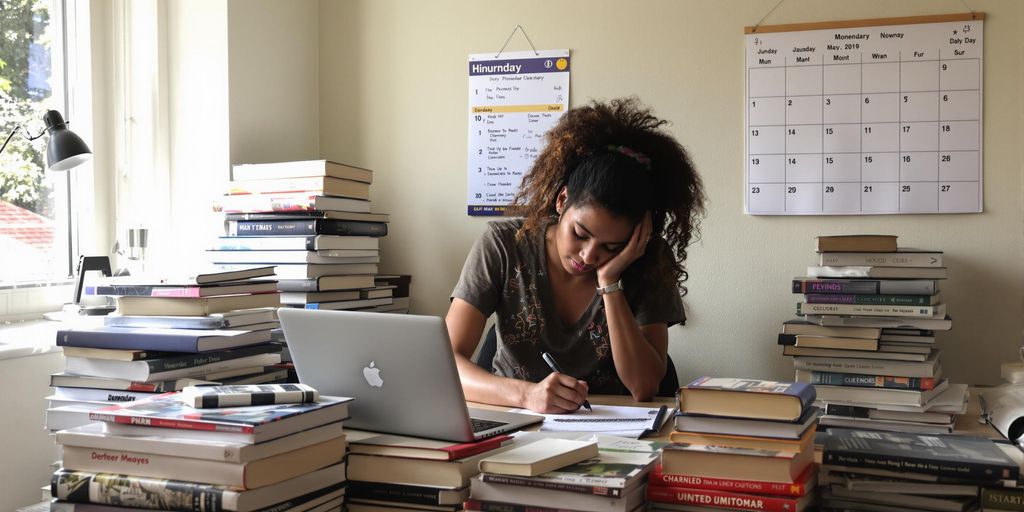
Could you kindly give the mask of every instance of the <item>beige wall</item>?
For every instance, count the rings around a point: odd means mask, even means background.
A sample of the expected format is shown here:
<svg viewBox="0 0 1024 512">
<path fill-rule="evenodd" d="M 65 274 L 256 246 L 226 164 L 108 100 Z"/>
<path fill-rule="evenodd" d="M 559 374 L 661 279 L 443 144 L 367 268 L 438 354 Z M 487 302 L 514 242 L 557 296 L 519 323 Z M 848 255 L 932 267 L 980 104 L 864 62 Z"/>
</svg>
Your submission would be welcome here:
<svg viewBox="0 0 1024 512">
<path fill-rule="evenodd" d="M 418 313 L 443 314 L 466 253 L 486 220 L 466 217 L 467 54 L 497 50 L 517 23 L 523 25 L 538 49 L 570 48 L 573 56 L 572 103 L 635 94 L 673 124 L 671 130 L 688 149 L 703 176 L 711 202 L 701 240 L 691 249 L 687 326 L 673 329 L 670 350 L 683 380 L 705 374 L 791 379 L 793 368 L 774 343 L 781 322 L 793 316 L 795 298 L 788 291 L 789 280 L 814 261 L 812 237 L 821 233 L 894 233 L 903 245 L 944 250 L 952 277 L 943 289 L 956 328 L 939 336 L 948 376 L 964 382 L 997 382 L 999 362 L 1014 359 L 1021 340 L 1024 288 L 1022 146 L 1024 135 L 1024 101 L 1021 97 L 1024 2 L 970 0 L 971 8 L 988 13 L 985 34 L 985 214 L 816 217 L 752 217 L 743 214 L 743 27 L 755 23 L 778 2 L 738 0 L 617 2 L 604 0 L 499 2 L 371 0 L 359 1 L 320 1 L 320 152 L 323 157 L 375 169 L 374 210 L 392 214 L 391 234 L 382 244 L 383 271 L 413 273 L 413 310 Z M 866 0 L 857 2 L 793 0 L 781 4 L 766 24 L 961 12 L 959 2 Z M 512 50 L 529 49 L 519 34 L 508 47 Z"/>
</svg>

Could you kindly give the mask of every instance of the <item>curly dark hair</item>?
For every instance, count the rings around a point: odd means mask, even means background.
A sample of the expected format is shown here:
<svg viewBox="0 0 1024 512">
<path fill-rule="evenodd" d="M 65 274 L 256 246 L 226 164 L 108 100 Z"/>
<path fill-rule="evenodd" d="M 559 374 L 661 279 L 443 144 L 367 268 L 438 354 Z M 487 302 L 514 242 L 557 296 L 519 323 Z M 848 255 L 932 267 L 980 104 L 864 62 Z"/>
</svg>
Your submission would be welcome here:
<svg viewBox="0 0 1024 512">
<path fill-rule="evenodd" d="M 699 223 L 705 211 L 705 196 L 701 180 L 683 147 L 663 127 L 669 122 L 656 117 L 634 97 L 613 99 L 606 103 L 595 101 L 567 112 L 546 135 L 546 144 L 523 179 L 520 190 L 507 211 L 511 215 L 524 216 L 524 223 L 516 237 L 521 240 L 529 233 L 545 227 L 556 212 L 556 198 L 564 186 L 568 190 L 567 206 L 599 206 L 634 223 L 639 221 L 647 210 L 651 212 L 653 224 L 652 238 L 644 256 L 631 265 L 631 269 L 642 281 L 653 284 L 671 275 L 684 295 L 687 290 L 682 284 L 688 277 L 685 267 L 688 246 L 695 237 L 699 237 Z M 629 154 L 630 150 L 645 155 L 649 160 Z M 616 150 L 624 145 L 628 150 Z"/>
</svg>

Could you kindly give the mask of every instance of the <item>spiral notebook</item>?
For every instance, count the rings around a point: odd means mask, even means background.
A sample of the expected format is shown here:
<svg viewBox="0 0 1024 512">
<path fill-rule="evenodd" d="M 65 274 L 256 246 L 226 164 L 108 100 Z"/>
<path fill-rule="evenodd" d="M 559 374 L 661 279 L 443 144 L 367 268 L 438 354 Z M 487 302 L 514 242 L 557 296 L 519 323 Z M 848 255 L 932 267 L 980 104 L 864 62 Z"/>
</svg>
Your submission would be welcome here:
<svg viewBox="0 0 1024 512">
<path fill-rule="evenodd" d="M 672 418 L 677 410 L 673 407 L 665 406 L 652 408 L 627 406 L 593 405 L 593 413 L 582 409 L 570 414 L 544 414 L 544 421 L 539 429 L 541 431 L 564 432 L 596 432 L 623 437 L 638 438 L 646 434 L 658 432 L 665 422 Z M 515 410 L 514 412 L 530 412 L 523 410 Z"/>
</svg>

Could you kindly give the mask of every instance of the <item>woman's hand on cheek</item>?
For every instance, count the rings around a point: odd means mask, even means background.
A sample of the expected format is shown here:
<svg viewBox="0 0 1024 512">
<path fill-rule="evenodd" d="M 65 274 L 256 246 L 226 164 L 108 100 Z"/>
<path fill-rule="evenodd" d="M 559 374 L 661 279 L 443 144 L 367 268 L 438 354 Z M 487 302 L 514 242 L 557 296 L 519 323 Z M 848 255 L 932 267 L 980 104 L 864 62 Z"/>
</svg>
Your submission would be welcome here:
<svg viewBox="0 0 1024 512">
<path fill-rule="evenodd" d="M 619 281 L 623 272 L 635 261 L 645 253 L 648 242 L 652 232 L 652 226 L 651 213 L 647 212 L 640 223 L 634 228 L 631 238 L 623 249 L 606 263 L 597 269 L 598 285 L 604 287 Z"/>
</svg>

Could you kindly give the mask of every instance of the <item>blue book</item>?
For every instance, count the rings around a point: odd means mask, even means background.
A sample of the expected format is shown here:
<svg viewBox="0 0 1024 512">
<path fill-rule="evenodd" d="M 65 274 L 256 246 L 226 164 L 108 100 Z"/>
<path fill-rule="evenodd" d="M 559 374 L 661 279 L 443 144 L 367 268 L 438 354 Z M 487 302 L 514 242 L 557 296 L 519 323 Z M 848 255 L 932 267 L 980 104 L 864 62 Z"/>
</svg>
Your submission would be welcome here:
<svg viewBox="0 0 1024 512">
<path fill-rule="evenodd" d="M 61 346 L 113 349 L 148 350 L 195 353 L 226 349 L 267 342 L 271 341 L 271 330 L 218 330 L 116 327 L 103 326 L 84 329 L 66 329 L 57 331 L 56 345 Z"/>
<path fill-rule="evenodd" d="M 680 388 L 679 393 L 680 409 L 682 413 L 747 419 L 798 422 L 816 398 L 815 388 L 811 384 L 796 382 L 781 382 L 752 379 L 701 377 Z"/>
</svg>

